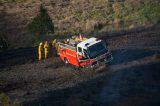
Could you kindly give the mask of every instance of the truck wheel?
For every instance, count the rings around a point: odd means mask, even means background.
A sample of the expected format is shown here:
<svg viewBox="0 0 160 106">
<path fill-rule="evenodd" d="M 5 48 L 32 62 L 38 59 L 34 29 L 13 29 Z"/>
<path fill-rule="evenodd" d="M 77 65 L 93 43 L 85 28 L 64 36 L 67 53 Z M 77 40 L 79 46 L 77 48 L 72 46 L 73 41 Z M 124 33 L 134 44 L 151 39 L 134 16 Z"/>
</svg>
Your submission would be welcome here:
<svg viewBox="0 0 160 106">
<path fill-rule="evenodd" d="M 69 64 L 69 62 L 67 58 L 64 58 L 64 60 L 65 64 Z"/>
</svg>

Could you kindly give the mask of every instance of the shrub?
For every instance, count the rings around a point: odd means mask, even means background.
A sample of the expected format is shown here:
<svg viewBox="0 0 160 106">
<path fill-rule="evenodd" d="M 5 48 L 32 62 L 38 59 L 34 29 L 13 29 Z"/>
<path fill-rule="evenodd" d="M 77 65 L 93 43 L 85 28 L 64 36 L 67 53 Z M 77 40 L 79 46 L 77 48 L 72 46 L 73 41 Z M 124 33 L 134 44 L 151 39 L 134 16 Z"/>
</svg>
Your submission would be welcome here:
<svg viewBox="0 0 160 106">
<path fill-rule="evenodd" d="M 8 40 L 4 33 L 0 32 L 0 50 L 6 50 L 9 46 Z"/>
<path fill-rule="evenodd" d="M 123 27 L 128 28 L 132 26 L 134 26 L 145 25 L 158 23 L 160 20 L 160 12 L 159 14 L 160 7 L 158 3 L 154 2 L 150 1 L 152 2 L 147 1 L 149 2 L 134 2 L 134 3 L 126 1 L 127 2 L 116 2 L 112 4 L 113 12 L 113 17 L 112 17 L 114 20 L 117 19 L 121 20 L 122 22 L 118 27 L 122 28 Z M 111 14 L 112 16 L 112 13 Z"/>
<path fill-rule="evenodd" d="M 160 13 L 159 12 L 160 8 L 159 4 L 146 4 L 144 7 L 139 10 L 139 14 L 141 18 L 139 19 L 143 22 L 157 23 L 160 19 Z"/>
<path fill-rule="evenodd" d="M 0 2 L 4 2 L 13 3 L 23 3 L 31 0 L 0 0 Z"/>
<path fill-rule="evenodd" d="M 0 106 L 21 106 L 21 104 L 17 102 L 14 101 L 13 103 L 8 96 L 4 93 L 0 91 Z"/>
</svg>

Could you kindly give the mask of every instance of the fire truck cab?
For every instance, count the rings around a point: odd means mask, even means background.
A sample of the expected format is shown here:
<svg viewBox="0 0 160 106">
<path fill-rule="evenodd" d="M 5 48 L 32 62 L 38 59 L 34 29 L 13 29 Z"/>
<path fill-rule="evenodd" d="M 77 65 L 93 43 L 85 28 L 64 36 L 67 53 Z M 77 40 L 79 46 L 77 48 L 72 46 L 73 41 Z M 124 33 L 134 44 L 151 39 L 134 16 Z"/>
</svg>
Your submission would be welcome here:
<svg viewBox="0 0 160 106">
<path fill-rule="evenodd" d="M 111 51 L 110 53 L 104 41 L 93 37 L 88 39 L 87 39 L 79 43 L 75 46 L 74 46 L 70 43 L 68 44 L 60 43 L 58 49 L 59 55 L 60 57 L 66 64 L 69 63 L 78 67 L 91 67 L 89 66 L 93 67 L 97 65 L 104 64 L 105 64 L 110 61 L 112 60 L 112 56 Z"/>
</svg>

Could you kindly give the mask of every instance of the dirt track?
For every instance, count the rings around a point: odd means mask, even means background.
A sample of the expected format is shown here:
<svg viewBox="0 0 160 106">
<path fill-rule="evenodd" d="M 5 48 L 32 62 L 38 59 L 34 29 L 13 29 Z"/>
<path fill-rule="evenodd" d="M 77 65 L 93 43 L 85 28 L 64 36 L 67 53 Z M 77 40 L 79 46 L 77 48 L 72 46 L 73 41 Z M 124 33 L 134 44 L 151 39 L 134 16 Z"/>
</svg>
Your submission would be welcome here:
<svg viewBox="0 0 160 106">
<path fill-rule="evenodd" d="M 58 58 L 54 59 L 49 59 L 40 63 L 36 61 L 34 55 L 28 57 L 27 60 L 25 58 L 21 58 L 23 52 L 12 55 L 12 53 L 10 52 L 4 54 L 0 54 L 1 65 L 0 78 L 0 88 L 8 94 L 11 98 L 15 98 L 23 102 L 24 105 L 43 106 L 65 106 L 91 106 L 95 105 L 108 106 L 131 106 L 129 105 L 138 106 L 160 106 L 160 101 L 159 97 L 160 93 L 160 60 L 159 56 L 160 52 L 160 25 L 156 25 L 141 31 L 129 31 L 118 36 L 118 34 L 113 37 L 105 35 L 101 36 L 108 41 L 110 49 L 111 49 L 114 57 L 114 59 L 107 69 L 100 72 L 94 72 L 93 70 L 79 71 L 75 72 L 73 68 L 64 66 L 62 62 Z M 16 60 L 15 58 L 17 55 L 20 59 Z M 53 67 L 53 63 L 57 63 Z M 28 50 L 28 54 L 31 54 Z"/>
</svg>

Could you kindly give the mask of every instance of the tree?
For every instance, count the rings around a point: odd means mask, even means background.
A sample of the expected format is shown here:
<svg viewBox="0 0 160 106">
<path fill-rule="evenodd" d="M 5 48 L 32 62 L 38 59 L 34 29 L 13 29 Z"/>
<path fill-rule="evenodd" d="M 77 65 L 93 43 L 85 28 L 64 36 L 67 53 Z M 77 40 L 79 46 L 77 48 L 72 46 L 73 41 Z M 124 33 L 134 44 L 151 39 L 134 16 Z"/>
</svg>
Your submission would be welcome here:
<svg viewBox="0 0 160 106">
<path fill-rule="evenodd" d="M 52 32 L 53 34 L 54 30 L 54 26 L 52 21 L 50 17 L 47 12 L 47 11 L 42 4 L 40 7 L 39 13 L 33 20 L 29 25 L 28 23 L 28 32 L 34 35 L 35 37 L 35 41 L 36 39 L 35 43 L 38 42 L 36 43 L 43 41 L 45 38 L 46 40 L 46 35 L 48 31 Z"/>
</svg>

